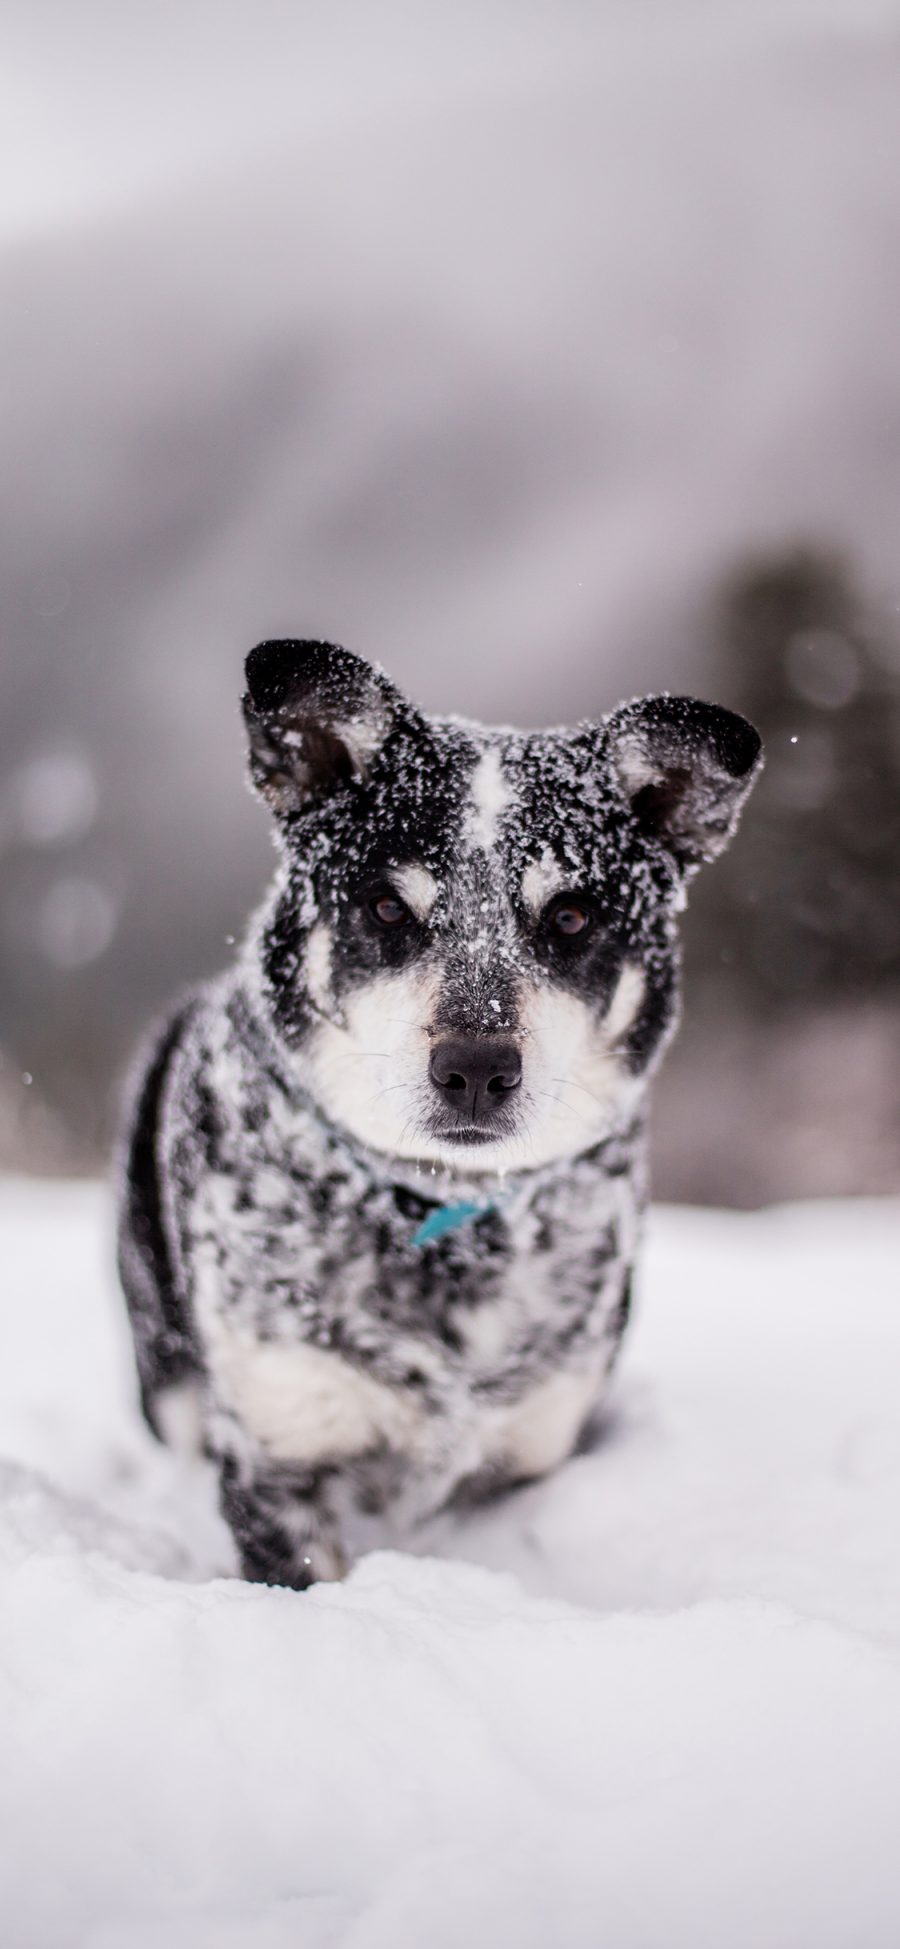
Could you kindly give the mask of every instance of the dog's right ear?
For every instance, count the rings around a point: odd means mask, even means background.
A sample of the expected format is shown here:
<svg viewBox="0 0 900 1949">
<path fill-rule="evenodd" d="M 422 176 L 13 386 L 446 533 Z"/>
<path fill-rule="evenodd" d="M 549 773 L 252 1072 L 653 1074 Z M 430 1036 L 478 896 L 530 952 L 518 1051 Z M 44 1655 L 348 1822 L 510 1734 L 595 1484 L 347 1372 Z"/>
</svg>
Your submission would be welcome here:
<svg viewBox="0 0 900 1949">
<path fill-rule="evenodd" d="M 245 662 L 246 692 L 241 702 L 249 739 L 250 771 L 254 785 L 278 815 L 288 815 L 355 778 L 364 778 L 369 764 L 389 732 L 403 700 L 389 680 L 353 653 L 326 642 L 287 639 L 263 642 L 251 651 Z"/>
</svg>

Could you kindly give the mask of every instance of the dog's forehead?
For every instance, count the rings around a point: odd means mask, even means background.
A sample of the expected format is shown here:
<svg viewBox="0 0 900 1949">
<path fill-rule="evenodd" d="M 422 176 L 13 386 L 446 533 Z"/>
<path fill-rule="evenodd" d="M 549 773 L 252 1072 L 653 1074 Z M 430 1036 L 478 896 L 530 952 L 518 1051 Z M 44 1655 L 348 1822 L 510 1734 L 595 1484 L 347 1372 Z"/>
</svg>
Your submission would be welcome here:
<svg viewBox="0 0 900 1949">
<path fill-rule="evenodd" d="M 583 872 L 602 846 L 609 813 L 615 809 L 594 743 L 586 733 L 559 731 L 527 733 L 510 731 L 485 735 L 467 776 L 463 840 L 470 846 L 501 854 L 511 875 L 519 879 L 534 861 L 554 859 L 568 874 Z"/>
<path fill-rule="evenodd" d="M 614 849 L 616 813 L 608 817 L 608 796 L 594 734 L 588 730 L 535 732 L 484 726 L 459 718 L 420 719 L 397 727 L 353 793 L 340 793 L 320 805 L 298 829 L 292 845 L 296 860 L 320 875 L 320 888 L 329 885 L 338 899 L 353 898 L 360 884 L 385 871 L 404 872 L 401 894 L 422 917 L 437 909 L 437 895 L 480 884 L 482 897 L 488 897 L 487 879 L 495 896 L 536 906 L 562 883 L 574 884 L 602 872 Z"/>
<path fill-rule="evenodd" d="M 492 862 L 517 883 L 535 862 L 555 861 L 561 873 L 585 872 L 601 833 L 606 794 L 593 747 L 584 731 L 525 732 L 452 718 L 429 720 L 426 734 L 397 753 L 386 783 L 394 835 L 407 862 L 420 861 L 442 877 L 469 862 Z"/>
</svg>

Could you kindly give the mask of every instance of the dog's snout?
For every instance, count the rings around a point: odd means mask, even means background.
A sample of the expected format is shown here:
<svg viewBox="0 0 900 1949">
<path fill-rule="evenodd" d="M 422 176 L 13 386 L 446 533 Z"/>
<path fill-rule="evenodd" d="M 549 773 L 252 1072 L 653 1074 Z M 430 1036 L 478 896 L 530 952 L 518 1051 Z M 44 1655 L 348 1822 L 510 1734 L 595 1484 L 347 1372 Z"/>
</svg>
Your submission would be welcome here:
<svg viewBox="0 0 900 1949">
<path fill-rule="evenodd" d="M 472 1121 L 487 1121 L 520 1084 L 522 1072 L 521 1056 L 515 1044 L 494 1039 L 456 1036 L 444 1039 L 433 1048 L 430 1062 L 431 1079 L 446 1104 Z"/>
</svg>

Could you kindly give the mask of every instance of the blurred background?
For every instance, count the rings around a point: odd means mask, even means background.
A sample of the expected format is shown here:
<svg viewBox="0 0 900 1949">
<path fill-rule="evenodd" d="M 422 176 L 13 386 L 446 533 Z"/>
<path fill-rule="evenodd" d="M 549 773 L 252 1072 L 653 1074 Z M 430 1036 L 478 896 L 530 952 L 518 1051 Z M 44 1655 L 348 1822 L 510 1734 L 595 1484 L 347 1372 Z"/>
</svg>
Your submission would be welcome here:
<svg viewBox="0 0 900 1949">
<path fill-rule="evenodd" d="M 384 0 L 216 0 L 4 0 L 0 10 L 0 392 L 0 1168 L 93 1171 L 108 1151 L 118 1077 L 144 1021 L 182 984 L 221 965 L 272 864 L 265 816 L 246 791 L 237 707 L 243 653 L 263 635 L 324 635 L 377 659 L 426 706 L 535 726 L 603 713 L 621 697 L 656 688 L 691 689 L 749 713 L 767 737 L 769 764 L 733 850 L 698 882 L 687 918 L 686 1023 L 656 1088 L 655 1187 L 662 1197 L 747 1205 L 784 1197 L 897 1189 L 900 1172 L 900 12 L 895 0 L 485 0 L 426 6 Z"/>
</svg>

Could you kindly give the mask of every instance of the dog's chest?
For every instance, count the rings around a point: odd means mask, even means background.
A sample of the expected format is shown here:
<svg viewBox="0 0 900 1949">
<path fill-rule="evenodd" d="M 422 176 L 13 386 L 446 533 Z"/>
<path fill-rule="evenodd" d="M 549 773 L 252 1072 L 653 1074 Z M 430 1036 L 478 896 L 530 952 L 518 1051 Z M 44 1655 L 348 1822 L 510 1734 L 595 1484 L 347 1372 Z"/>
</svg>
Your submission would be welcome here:
<svg viewBox="0 0 900 1949">
<path fill-rule="evenodd" d="M 401 1457 L 425 1478 L 464 1478 L 494 1467 L 511 1476 L 543 1473 L 567 1455 L 600 1392 L 632 1239 L 633 1199 L 627 1178 L 576 1169 L 422 1244 L 415 1241 L 433 1200 L 361 1177 L 334 1152 L 281 1165 L 269 1157 L 248 1168 L 203 1173 L 191 1204 L 196 1312 L 217 1399 L 265 1454 L 278 1463 L 306 1466 L 382 1453 Z"/>
</svg>

